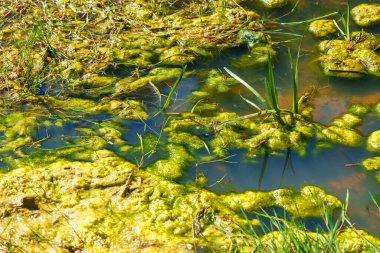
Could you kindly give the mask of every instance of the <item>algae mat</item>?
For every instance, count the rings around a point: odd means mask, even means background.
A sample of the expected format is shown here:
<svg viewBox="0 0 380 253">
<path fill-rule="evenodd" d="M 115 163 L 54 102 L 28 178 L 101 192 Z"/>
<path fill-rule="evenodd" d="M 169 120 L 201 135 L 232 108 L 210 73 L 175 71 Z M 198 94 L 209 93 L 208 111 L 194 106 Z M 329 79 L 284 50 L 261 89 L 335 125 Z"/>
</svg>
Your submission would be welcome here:
<svg viewBox="0 0 380 253">
<path fill-rule="evenodd" d="M 247 245 L 242 241 L 226 236 L 225 231 L 232 232 L 248 222 L 237 213 L 242 206 L 247 212 L 275 205 L 283 207 L 295 215 L 316 215 L 318 208 L 322 204 L 331 209 L 340 205 L 339 200 L 316 187 L 303 187 L 299 193 L 289 189 L 281 189 L 269 192 L 247 192 L 236 194 L 219 195 L 191 186 L 186 187 L 139 170 L 136 166 L 119 158 L 110 156 L 93 163 L 79 162 L 58 162 L 42 168 L 20 168 L 1 177 L 1 240 L 8 243 L 14 252 L 131 252 L 137 250 L 153 252 L 192 252 L 197 245 L 223 252 L 227 251 L 233 244 L 239 245 L 243 250 L 254 250 L 255 245 Z M 337 239 L 342 242 L 342 249 L 352 252 L 369 247 L 367 240 L 378 245 L 380 241 L 360 231 L 362 238 L 347 238 L 347 234 L 353 233 L 348 230 Z M 6 243 L 2 247 L 5 251 Z"/>
</svg>

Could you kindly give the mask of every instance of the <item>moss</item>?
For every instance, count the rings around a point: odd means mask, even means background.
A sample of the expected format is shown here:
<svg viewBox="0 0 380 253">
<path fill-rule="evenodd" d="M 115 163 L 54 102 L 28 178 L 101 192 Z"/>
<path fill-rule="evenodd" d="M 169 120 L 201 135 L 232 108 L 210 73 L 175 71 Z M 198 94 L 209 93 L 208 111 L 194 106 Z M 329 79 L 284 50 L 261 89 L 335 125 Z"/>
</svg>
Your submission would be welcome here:
<svg viewBox="0 0 380 253">
<path fill-rule="evenodd" d="M 356 147 L 357 146 L 361 145 L 363 141 L 363 136 L 356 131 L 352 129 L 343 127 L 334 126 L 330 126 L 325 129 L 322 130 L 324 137 L 333 142 L 334 142 L 348 146 Z"/>
<path fill-rule="evenodd" d="M 378 130 L 373 132 L 368 136 L 367 145 L 367 149 L 372 152 L 380 152 L 380 130 Z"/>
<path fill-rule="evenodd" d="M 380 157 L 378 156 L 374 157 L 367 158 L 364 160 L 362 162 L 363 167 L 367 169 L 368 170 L 379 170 L 380 168 Z"/>
<path fill-rule="evenodd" d="M 319 45 L 319 49 L 322 54 L 320 59 L 323 70 L 326 75 L 348 78 L 355 78 L 360 77 L 366 74 L 378 76 L 380 75 L 379 71 L 380 56 L 375 51 L 380 44 L 380 40 L 375 35 L 364 32 L 353 32 L 351 35 L 351 40 L 328 40 L 322 41 Z"/>
<path fill-rule="evenodd" d="M 326 36 L 337 32 L 337 29 L 333 21 L 334 20 L 330 20 L 320 19 L 322 20 L 317 20 L 310 23 L 309 28 L 309 32 L 315 36 L 318 37 L 324 37 Z"/>
<path fill-rule="evenodd" d="M 380 23 L 380 5 L 378 4 L 368 4 L 364 3 L 352 8 L 351 13 L 352 17 L 356 24 L 360 25 L 361 26 L 371 26 Z"/>
</svg>

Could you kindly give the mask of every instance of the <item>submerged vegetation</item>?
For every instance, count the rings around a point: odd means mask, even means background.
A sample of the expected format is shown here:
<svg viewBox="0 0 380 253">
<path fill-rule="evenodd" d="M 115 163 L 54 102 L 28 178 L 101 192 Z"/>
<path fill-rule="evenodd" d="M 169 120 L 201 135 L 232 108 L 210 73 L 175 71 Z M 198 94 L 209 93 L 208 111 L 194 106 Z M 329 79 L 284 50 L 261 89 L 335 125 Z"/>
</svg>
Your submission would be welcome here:
<svg viewBox="0 0 380 253">
<path fill-rule="evenodd" d="M 0 252 L 119 252 L 130 251 L 153 252 L 348 252 L 379 252 L 380 239 L 357 227 L 348 217 L 348 196 L 345 203 L 318 186 L 308 185 L 292 188 L 280 186 L 270 190 L 260 190 L 269 157 L 285 157 L 284 171 L 291 162 L 291 151 L 304 158 L 310 150 L 317 152 L 338 147 L 366 148 L 369 153 L 362 160 L 348 165 L 380 180 L 380 130 L 372 129 L 369 133 L 362 130 L 369 121 L 379 121 L 380 102 L 351 105 L 346 111 L 328 122 L 321 123 L 313 118 L 317 89 L 305 89 L 307 84 L 299 76 L 303 67 L 299 62 L 310 52 L 304 48 L 306 33 L 285 30 L 290 27 L 307 27 L 315 37 L 325 38 L 319 44 L 321 66 L 325 75 L 343 78 L 380 77 L 379 35 L 367 31 L 352 31 L 350 17 L 360 26 L 376 25 L 380 21 L 378 4 L 362 4 L 352 8 L 347 1 L 345 15 L 335 12 L 295 22 L 279 22 L 307 3 L 279 0 L 246 1 L 242 0 L 194 1 L 97 0 L 75 1 L 15 1 L 3 0 L 0 7 Z M 261 162 L 258 189 L 214 192 L 213 185 L 221 184 L 225 176 L 213 183 L 198 167 L 202 164 L 211 169 L 213 164 L 230 163 L 237 150 L 254 167 Z M 247 68 L 266 71 L 249 85 L 244 75 Z M 237 107 L 232 100 L 237 93 L 239 101 L 250 105 L 247 115 L 230 109 Z M 276 75 L 277 65 L 282 57 L 287 58 L 289 71 Z M 220 57 L 225 67 L 225 58 L 232 58 L 222 71 L 211 60 Z M 279 79 L 289 77 L 287 87 L 279 86 Z M 286 13 L 278 19 L 266 13 Z M 380 196 L 370 194 L 376 207 Z M 231 57 L 228 50 L 245 51 Z M 195 180 L 188 180 L 192 169 L 196 172 Z M 187 89 L 192 96 L 183 98 L 183 89 Z M 290 102 L 281 101 L 288 90 Z"/>
</svg>

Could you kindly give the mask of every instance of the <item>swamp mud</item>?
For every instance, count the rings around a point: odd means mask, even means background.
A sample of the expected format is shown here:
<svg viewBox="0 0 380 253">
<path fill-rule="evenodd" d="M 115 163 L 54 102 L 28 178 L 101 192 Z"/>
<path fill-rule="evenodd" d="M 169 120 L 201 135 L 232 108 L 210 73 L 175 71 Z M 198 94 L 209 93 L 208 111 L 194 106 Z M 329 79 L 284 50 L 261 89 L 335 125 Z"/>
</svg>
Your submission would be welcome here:
<svg viewBox="0 0 380 253">
<path fill-rule="evenodd" d="M 125 0 L 5 1 L 0 6 L 0 252 L 258 252 L 279 251 L 292 252 L 309 247 L 320 252 L 379 252 L 380 220 L 380 99 L 379 79 L 380 73 L 380 5 L 371 1 L 294 1 L 290 0 L 230 1 L 133 1 Z"/>
</svg>

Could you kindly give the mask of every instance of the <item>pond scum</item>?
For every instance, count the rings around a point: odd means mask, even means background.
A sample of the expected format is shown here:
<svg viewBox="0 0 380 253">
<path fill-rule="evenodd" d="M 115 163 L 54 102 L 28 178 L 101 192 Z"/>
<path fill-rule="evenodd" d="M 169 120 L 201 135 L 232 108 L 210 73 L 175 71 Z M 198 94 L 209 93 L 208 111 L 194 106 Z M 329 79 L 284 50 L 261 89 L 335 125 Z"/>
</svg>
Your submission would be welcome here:
<svg viewBox="0 0 380 253">
<path fill-rule="evenodd" d="M 160 105 L 165 98 L 166 85 L 181 82 L 180 76 L 189 77 L 197 74 L 190 66 L 203 59 L 215 56 L 222 50 L 245 45 L 250 49 L 252 67 L 276 57 L 271 36 L 265 31 L 276 23 L 259 16 L 246 1 L 237 0 L 199 1 L 55 0 L 51 1 L 3 0 L 0 5 L 0 145 L 0 164 L 3 169 L 0 178 L 0 252 L 298 252 L 379 252 L 380 239 L 354 227 L 347 215 L 348 198 L 342 201 L 315 186 L 305 186 L 298 190 L 285 188 L 269 191 L 247 191 L 239 193 L 216 194 L 206 188 L 207 178 L 198 177 L 195 183 L 181 184 L 175 182 L 195 162 L 197 150 L 206 150 L 210 156 L 200 158 L 205 161 L 228 156 L 229 149 L 245 149 L 249 158 L 292 149 L 303 155 L 311 138 L 316 138 L 319 148 L 326 148 L 334 143 L 354 147 L 366 144 L 368 150 L 375 155 L 362 161 L 363 168 L 377 171 L 380 167 L 380 129 L 365 137 L 358 129 L 365 115 L 380 115 L 380 103 L 355 105 L 327 126 L 313 121 L 312 92 L 297 96 L 297 110 L 290 111 L 278 108 L 275 81 L 269 79 L 267 94 L 272 105 L 267 108 L 254 104 L 259 111 L 245 117 L 233 112 L 221 112 L 216 105 L 207 101 L 212 94 L 229 92 L 240 81 L 216 69 L 204 74 L 205 84 L 193 94 L 197 101 L 191 111 L 167 117 L 159 133 L 150 130 L 139 136 L 136 145 L 123 137 L 126 122 L 148 120 L 162 113 Z M 345 78 L 380 75 L 380 57 L 376 51 L 380 45 L 379 36 L 361 31 L 351 33 L 347 24 L 343 30 L 335 21 L 323 19 L 313 22 L 308 29 L 315 35 L 323 37 L 340 30 L 345 36 L 330 40 L 322 40 L 319 46 L 321 67 L 325 74 Z M 359 25 L 368 26 L 380 23 L 379 4 L 363 4 L 352 9 L 353 20 Z M 324 223 L 314 231 L 309 231 L 301 219 L 320 216 Z M 262 5 L 270 9 L 289 4 L 287 0 L 261 0 Z M 157 96 L 156 108 L 144 99 L 145 88 Z M 287 214 L 268 214 L 263 208 L 281 207 Z M 236 65 L 248 63 L 243 57 Z M 378 196 L 373 196 L 373 201 L 377 206 Z M 294 71 L 294 83 L 298 79 Z M 255 218 L 249 218 L 253 211 Z"/>
</svg>

